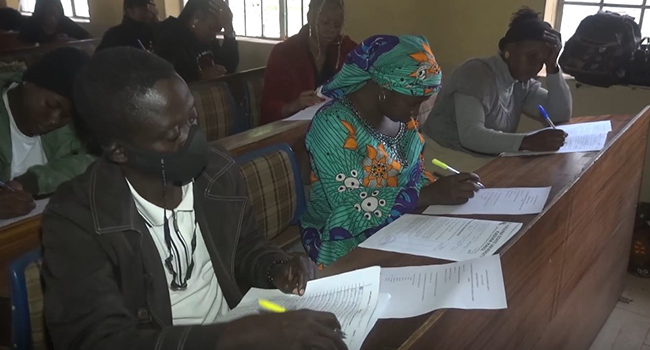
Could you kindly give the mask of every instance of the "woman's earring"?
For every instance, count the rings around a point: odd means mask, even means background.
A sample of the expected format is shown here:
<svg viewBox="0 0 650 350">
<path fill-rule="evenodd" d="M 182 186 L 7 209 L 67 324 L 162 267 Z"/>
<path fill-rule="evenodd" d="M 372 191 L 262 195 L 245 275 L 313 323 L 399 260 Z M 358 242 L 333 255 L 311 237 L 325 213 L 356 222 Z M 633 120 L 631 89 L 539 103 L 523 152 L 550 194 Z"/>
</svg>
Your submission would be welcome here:
<svg viewBox="0 0 650 350">
<path fill-rule="evenodd" d="M 383 91 L 378 95 L 378 99 L 380 103 L 382 103 L 386 100 L 386 96 L 385 91 Z"/>
<path fill-rule="evenodd" d="M 308 32 L 310 38 L 312 38 L 312 26 L 310 25 L 308 26 L 309 32 L 309 34 Z"/>
<path fill-rule="evenodd" d="M 510 55 L 510 54 L 507 50 L 504 55 L 505 59 L 509 59 Z"/>
<path fill-rule="evenodd" d="M 192 28 L 195 28 L 198 22 L 198 19 L 194 19 L 192 23 Z"/>
</svg>

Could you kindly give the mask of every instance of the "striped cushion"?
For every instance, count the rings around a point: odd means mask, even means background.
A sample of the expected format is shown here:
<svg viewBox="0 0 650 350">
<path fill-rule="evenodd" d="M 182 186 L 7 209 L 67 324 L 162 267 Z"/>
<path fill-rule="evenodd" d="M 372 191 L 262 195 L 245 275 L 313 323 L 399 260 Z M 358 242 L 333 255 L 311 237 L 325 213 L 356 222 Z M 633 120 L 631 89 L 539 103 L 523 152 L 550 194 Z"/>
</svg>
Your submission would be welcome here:
<svg viewBox="0 0 650 350">
<path fill-rule="evenodd" d="M 249 197 L 252 201 L 257 225 L 266 235 L 271 240 L 288 228 L 296 212 L 297 204 L 296 185 L 289 156 L 286 152 L 276 151 L 242 164 L 240 164 L 240 170 L 248 185 Z"/>
<path fill-rule="evenodd" d="M 226 83 L 221 82 L 219 83 L 191 85 L 191 90 L 195 100 L 195 104 L 197 109 L 199 125 L 205 133 L 208 141 L 214 141 L 239 132 L 236 127 L 238 115 L 231 92 Z"/>
<path fill-rule="evenodd" d="M 47 348 L 45 336 L 45 328 L 43 312 L 43 289 L 41 281 L 41 277 L 42 261 L 34 262 L 27 266 L 25 270 L 25 278 L 27 290 L 31 325 L 33 348 L 35 350 L 46 350 Z"/>
<path fill-rule="evenodd" d="M 264 85 L 264 75 L 260 75 L 247 80 L 246 79 L 245 85 L 249 103 L 248 107 L 249 113 L 249 125 L 253 128 L 259 126 L 260 122 L 261 112 L 261 107 L 262 93 Z"/>
</svg>

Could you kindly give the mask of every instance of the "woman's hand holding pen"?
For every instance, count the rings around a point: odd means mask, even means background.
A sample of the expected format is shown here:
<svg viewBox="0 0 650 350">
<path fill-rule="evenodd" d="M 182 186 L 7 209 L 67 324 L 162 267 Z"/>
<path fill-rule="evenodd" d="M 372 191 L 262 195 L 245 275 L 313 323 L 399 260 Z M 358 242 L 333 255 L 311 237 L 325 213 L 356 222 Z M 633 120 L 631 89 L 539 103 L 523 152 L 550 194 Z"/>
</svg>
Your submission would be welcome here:
<svg viewBox="0 0 650 350">
<path fill-rule="evenodd" d="M 422 188 L 420 192 L 420 199 L 417 206 L 442 205 L 458 205 L 466 203 L 469 199 L 474 197 L 475 193 L 479 191 L 481 187 L 479 186 L 480 179 L 478 175 L 471 173 L 463 173 L 459 174 L 442 177 L 433 183 Z"/>
<path fill-rule="evenodd" d="M 565 143 L 568 135 L 563 130 L 557 129 L 546 129 L 541 131 L 525 136 L 519 149 L 521 151 L 544 152 L 551 152 L 559 150 Z"/>
</svg>

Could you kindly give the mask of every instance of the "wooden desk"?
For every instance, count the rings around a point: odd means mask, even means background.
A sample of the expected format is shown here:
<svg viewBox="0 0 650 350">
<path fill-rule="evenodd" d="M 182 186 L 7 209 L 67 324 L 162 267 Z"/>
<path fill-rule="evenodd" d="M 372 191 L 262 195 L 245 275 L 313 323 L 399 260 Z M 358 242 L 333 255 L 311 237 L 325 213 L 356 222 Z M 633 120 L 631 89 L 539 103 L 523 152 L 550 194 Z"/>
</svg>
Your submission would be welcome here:
<svg viewBox="0 0 650 350">
<path fill-rule="evenodd" d="M 309 184 L 310 165 L 307 151 L 305 147 L 305 137 L 311 121 L 284 121 L 280 120 L 234 135 L 218 140 L 212 141 L 222 146 L 236 156 L 274 144 L 281 143 L 287 143 L 293 149 L 300 167 L 304 184 Z"/>
<path fill-rule="evenodd" d="M 365 342 L 363 349 L 446 349 L 566 349 L 575 350 L 588 348 L 615 305 L 623 289 L 644 160 L 650 115 L 650 107 L 637 116 L 608 116 L 593 118 L 575 118 L 574 123 L 611 119 L 613 128 L 605 149 L 597 153 L 578 153 L 535 157 L 497 158 L 479 170 L 483 182 L 490 187 L 552 186 L 549 203 L 541 214 L 522 216 L 470 216 L 476 218 L 521 222 L 525 225 L 500 251 L 508 303 L 507 310 L 440 310 L 415 318 L 399 320 L 380 320 Z M 389 267 L 445 263 L 441 260 L 358 248 L 325 270 L 328 275 L 375 265 Z"/>
<path fill-rule="evenodd" d="M 287 143 L 293 148 L 304 148 L 304 142 L 307 130 L 309 125 L 309 121 L 276 121 L 241 133 L 229 136 L 225 138 L 213 141 L 213 143 L 222 146 L 236 156 L 277 143 Z"/>
</svg>

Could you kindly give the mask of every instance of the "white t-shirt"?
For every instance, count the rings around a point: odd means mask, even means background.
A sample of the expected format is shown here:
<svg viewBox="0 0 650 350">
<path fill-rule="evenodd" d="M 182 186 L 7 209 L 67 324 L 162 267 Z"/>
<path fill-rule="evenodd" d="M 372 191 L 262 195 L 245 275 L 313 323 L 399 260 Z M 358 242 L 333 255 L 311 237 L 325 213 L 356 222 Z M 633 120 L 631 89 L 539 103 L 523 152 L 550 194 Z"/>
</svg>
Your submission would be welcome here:
<svg viewBox="0 0 650 350">
<path fill-rule="evenodd" d="M 195 219 L 193 191 L 193 182 L 182 187 L 183 197 L 177 208 L 173 210 L 181 237 L 176 234 L 171 210 L 166 211 L 172 239 L 179 252 L 180 262 L 186 262 L 187 252 L 191 254 L 191 243 L 194 232 L 196 228 L 196 248 L 194 254 L 194 266 L 192 274 L 187 283 L 187 288 L 183 290 L 174 290 L 169 287 L 174 277 L 165 265 L 165 261 L 169 256 L 169 250 L 165 242 L 164 231 L 163 208 L 156 206 L 139 195 L 127 180 L 130 189 L 138 211 L 145 221 L 159 253 L 165 272 L 172 310 L 173 325 L 202 325 L 215 323 L 219 316 L 225 315 L 229 311 L 229 307 L 223 295 L 214 272 L 212 263 L 199 226 Z M 187 271 L 187 264 L 183 263 L 183 271 Z M 182 248 L 187 246 L 187 250 Z"/>
<path fill-rule="evenodd" d="M 19 85 L 14 82 L 3 94 L 3 102 L 6 108 L 9 117 L 10 125 L 10 135 L 12 143 L 12 156 L 10 180 L 23 174 L 31 167 L 37 165 L 43 165 L 47 163 L 47 159 L 43 149 L 40 136 L 29 137 L 23 134 L 19 129 L 16 124 L 8 102 L 8 92 Z"/>
</svg>

